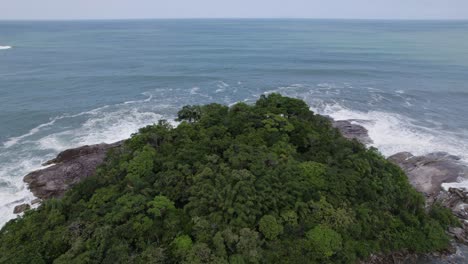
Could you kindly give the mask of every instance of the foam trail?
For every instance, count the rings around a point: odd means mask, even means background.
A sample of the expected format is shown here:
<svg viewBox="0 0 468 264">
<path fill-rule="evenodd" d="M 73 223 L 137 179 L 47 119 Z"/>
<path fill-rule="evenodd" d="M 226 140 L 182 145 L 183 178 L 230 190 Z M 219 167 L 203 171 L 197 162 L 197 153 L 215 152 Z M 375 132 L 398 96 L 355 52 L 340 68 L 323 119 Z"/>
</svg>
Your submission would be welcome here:
<svg viewBox="0 0 468 264">
<path fill-rule="evenodd" d="M 23 135 L 16 137 L 9 138 L 6 142 L 3 143 L 4 147 L 7 148 L 8 148 L 14 145 L 23 139 L 33 135 L 40 131 L 43 128 L 54 124 L 59 118 L 54 118 L 49 122 L 42 124 L 32 129 L 27 133 Z"/>
<path fill-rule="evenodd" d="M 112 106 L 107 105 L 87 111 L 74 114 L 66 114 L 55 117 L 51 119 L 48 123 L 41 124 L 36 127 L 32 129 L 27 133 L 20 136 L 8 138 L 3 144 L 4 148 L 9 148 L 16 144 L 20 141 L 24 139 L 34 135 L 41 131 L 41 129 L 54 125 L 58 121 L 65 119 L 79 117 L 83 116 L 90 115 L 94 116 L 98 114 L 102 111 Z M 136 104 L 146 103 L 151 101 L 154 95 L 146 93 L 143 93 L 143 95 L 148 96 L 146 99 L 141 100 L 127 101 L 120 104 L 113 105 L 117 107 L 125 105 Z"/>
<path fill-rule="evenodd" d="M 152 94 L 144 93 L 142 94 L 149 97 L 145 98 L 147 99 L 141 100 L 127 101 L 122 104 L 128 104 L 141 103 L 150 102 L 152 100 L 153 96 Z"/>
<path fill-rule="evenodd" d="M 13 47 L 11 46 L 0 46 L 0 50 L 5 50 L 10 49 Z"/>
<path fill-rule="evenodd" d="M 24 203 L 29 203 L 35 198 L 26 187 L 22 181 L 22 176 L 26 175 L 29 172 L 40 168 L 42 162 L 50 156 L 45 155 L 42 159 L 26 153 L 22 153 L 18 156 L 20 161 L 18 164 L 15 159 L 0 167 L 0 175 L 2 175 L 2 181 L 7 182 L 6 186 L 0 188 L 0 227 L 9 220 L 17 217 L 13 213 L 14 206 Z M 2 158 L 4 158 L 4 154 L 2 152 Z"/>
<path fill-rule="evenodd" d="M 215 93 L 220 93 L 225 91 L 230 85 L 222 81 L 218 81 L 216 85 L 218 89 L 215 90 Z"/>
<path fill-rule="evenodd" d="M 156 123 L 158 120 L 162 119 L 162 115 L 150 112 L 140 112 L 134 108 L 130 110 L 122 110 L 110 113 L 102 114 L 94 118 L 88 120 L 79 128 L 51 134 L 40 139 L 38 141 L 39 148 L 45 150 L 53 150 L 57 152 L 68 148 L 77 147 L 83 145 L 97 144 L 102 142 L 111 143 L 128 138 L 140 128 L 150 124 Z"/>
<path fill-rule="evenodd" d="M 34 135 L 41 131 L 42 128 L 48 127 L 55 124 L 58 121 L 63 119 L 70 118 L 78 117 L 86 115 L 95 115 L 99 110 L 103 110 L 109 106 L 105 106 L 103 107 L 97 108 L 89 111 L 78 113 L 79 114 L 67 115 L 67 114 L 59 116 L 52 118 L 49 122 L 42 124 L 41 124 L 36 127 L 32 129 L 27 133 L 20 136 L 14 137 L 12 137 L 8 139 L 3 144 L 4 148 L 9 148 L 16 144 L 20 141 L 26 138 Z"/>
<path fill-rule="evenodd" d="M 200 89 L 199 87 L 194 87 L 190 90 L 190 94 L 194 95 L 197 94 Z"/>
</svg>

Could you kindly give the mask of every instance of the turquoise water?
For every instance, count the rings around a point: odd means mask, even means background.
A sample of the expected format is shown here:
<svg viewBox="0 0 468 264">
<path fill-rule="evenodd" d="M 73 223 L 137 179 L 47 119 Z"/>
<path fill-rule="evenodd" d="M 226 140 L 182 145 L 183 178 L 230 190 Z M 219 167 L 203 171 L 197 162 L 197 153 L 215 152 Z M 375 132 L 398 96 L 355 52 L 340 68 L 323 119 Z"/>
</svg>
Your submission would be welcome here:
<svg viewBox="0 0 468 264">
<path fill-rule="evenodd" d="M 468 161 L 468 21 L 375 21 L 341 20 L 141 20 L 137 21 L 84 21 L 28 22 L 0 21 L 0 225 L 12 217 L 13 206 L 33 199 L 22 182 L 23 176 L 64 149 L 81 145 L 115 141 L 126 138 L 142 126 L 153 123 L 162 118 L 172 119 L 181 105 L 214 102 L 226 104 L 254 100 L 263 93 L 278 92 L 306 100 L 314 111 L 340 119 L 355 119 L 369 129 L 371 138 L 385 156 L 404 150 L 420 154 L 435 151 L 447 151 Z"/>
</svg>

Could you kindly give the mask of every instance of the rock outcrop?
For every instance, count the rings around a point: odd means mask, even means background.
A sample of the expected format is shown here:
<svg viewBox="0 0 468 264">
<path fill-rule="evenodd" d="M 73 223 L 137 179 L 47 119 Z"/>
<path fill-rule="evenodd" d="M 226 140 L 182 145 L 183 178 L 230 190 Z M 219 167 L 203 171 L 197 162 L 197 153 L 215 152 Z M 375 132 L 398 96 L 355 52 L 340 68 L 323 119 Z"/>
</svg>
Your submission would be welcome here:
<svg viewBox="0 0 468 264">
<path fill-rule="evenodd" d="M 468 245 L 468 192 L 464 190 L 453 188 L 451 188 L 447 191 L 443 191 L 433 198 L 432 199 L 432 203 L 438 203 L 443 206 L 447 208 L 451 209 L 452 213 L 460 220 L 461 225 L 460 227 L 450 228 L 449 233 L 459 242 Z"/>
<path fill-rule="evenodd" d="M 43 201 L 39 198 L 37 198 L 31 201 L 31 203 L 32 205 L 39 204 Z"/>
<path fill-rule="evenodd" d="M 19 205 L 15 207 L 13 212 L 15 213 L 13 214 L 19 214 L 24 212 L 30 209 L 32 207 L 28 204 L 22 204 L 20 205 Z"/>
<path fill-rule="evenodd" d="M 464 178 L 468 178 L 468 168 L 465 164 L 461 163 L 459 157 L 443 152 L 436 152 L 421 156 L 415 156 L 408 152 L 401 152 L 389 157 L 388 160 L 396 164 L 404 170 L 408 177 L 410 182 L 416 190 L 424 194 L 426 198 L 426 204 L 429 206 L 437 203 L 451 210 L 454 215 L 460 220 L 461 226 L 448 229 L 448 234 L 453 237 L 454 241 L 452 247 L 455 252 L 449 252 L 441 254 L 436 253 L 417 256 L 419 257 L 417 263 L 467 263 L 468 257 L 468 216 L 468 194 L 467 190 L 452 188 L 445 190 L 441 187 L 443 183 L 453 183 Z M 384 264 L 389 262 L 380 262 Z"/>
<path fill-rule="evenodd" d="M 460 220 L 461 226 L 448 229 L 448 233 L 457 243 L 452 244 L 457 253 L 452 252 L 448 254 L 438 256 L 433 254 L 424 255 L 419 257 L 419 263 L 466 263 L 468 256 L 468 216 L 468 191 L 463 189 L 451 188 L 447 190 L 443 190 L 442 183 L 452 183 L 464 178 L 468 178 L 468 168 L 465 164 L 461 163 L 459 157 L 443 152 L 436 152 L 421 156 L 415 156 L 408 152 L 400 152 L 388 158 L 388 159 L 402 168 L 407 175 L 411 184 L 420 192 L 426 196 L 426 204 L 430 205 L 437 203 L 451 210 L 454 215 Z"/>
<path fill-rule="evenodd" d="M 332 120 L 332 123 L 333 127 L 337 128 L 345 138 L 351 139 L 355 139 L 364 144 L 365 145 L 374 143 L 371 139 L 368 134 L 368 130 L 364 127 L 355 123 L 354 124 L 354 120 Z"/>
<path fill-rule="evenodd" d="M 438 152 L 432 153 L 422 156 L 415 156 L 408 152 L 402 152 L 391 156 L 388 159 L 402 168 L 407 175 L 411 184 L 420 192 L 426 195 L 426 197 L 432 197 L 438 194 L 442 190 L 441 183 L 455 182 L 460 178 L 468 177 L 468 167 L 461 163 L 460 162 L 460 158 L 444 152 Z"/>
<path fill-rule="evenodd" d="M 53 165 L 44 169 L 39 170 L 32 172 L 25 176 L 23 180 L 28 184 L 29 188 L 34 195 L 39 198 L 42 199 L 61 197 L 69 188 L 83 179 L 93 174 L 98 166 L 103 163 L 107 152 L 111 149 L 119 146 L 123 143 L 121 142 L 110 144 L 100 144 L 80 147 L 63 151 L 54 159 L 47 162 L 43 165 Z"/>
</svg>

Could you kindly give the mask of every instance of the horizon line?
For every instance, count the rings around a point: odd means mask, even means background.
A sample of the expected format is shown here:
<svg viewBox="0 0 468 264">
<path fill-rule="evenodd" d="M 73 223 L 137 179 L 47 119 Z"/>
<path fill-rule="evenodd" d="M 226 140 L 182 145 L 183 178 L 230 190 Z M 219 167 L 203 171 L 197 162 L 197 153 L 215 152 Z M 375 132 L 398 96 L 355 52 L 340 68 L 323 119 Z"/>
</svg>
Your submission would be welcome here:
<svg viewBox="0 0 468 264">
<path fill-rule="evenodd" d="M 63 21 L 126 21 L 149 20 L 346 20 L 369 21 L 468 21 L 468 18 L 332 18 L 334 17 L 326 18 L 296 17 L 169 17 L 167 18 L 26 18 L 20 18 L 4 19 L 0 18 L 0 21 L 42 21 L 46 22 Z"/>
</svg>

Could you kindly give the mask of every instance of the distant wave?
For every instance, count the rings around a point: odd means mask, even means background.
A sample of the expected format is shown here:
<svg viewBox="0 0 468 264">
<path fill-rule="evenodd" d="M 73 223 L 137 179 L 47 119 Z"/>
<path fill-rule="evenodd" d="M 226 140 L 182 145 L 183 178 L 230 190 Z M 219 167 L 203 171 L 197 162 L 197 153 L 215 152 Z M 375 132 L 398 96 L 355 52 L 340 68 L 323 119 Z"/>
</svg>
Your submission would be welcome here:
<svg viewBox="0 0 468 264">
<path fill-rule="evenodd" d="M 0 46 L 0 50 L 5 50 L 10 49 L 13 47 L 11 46 Z"/>
</svg>

